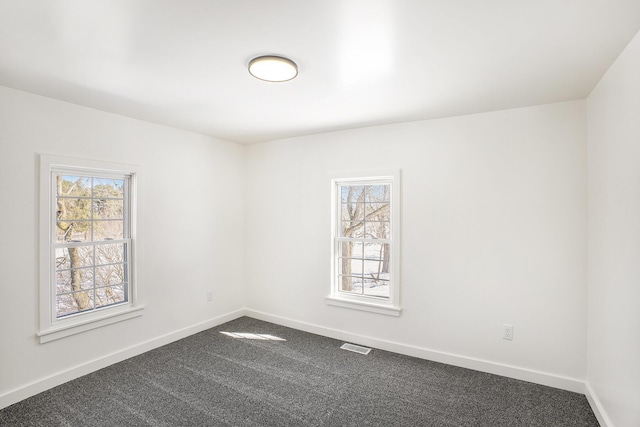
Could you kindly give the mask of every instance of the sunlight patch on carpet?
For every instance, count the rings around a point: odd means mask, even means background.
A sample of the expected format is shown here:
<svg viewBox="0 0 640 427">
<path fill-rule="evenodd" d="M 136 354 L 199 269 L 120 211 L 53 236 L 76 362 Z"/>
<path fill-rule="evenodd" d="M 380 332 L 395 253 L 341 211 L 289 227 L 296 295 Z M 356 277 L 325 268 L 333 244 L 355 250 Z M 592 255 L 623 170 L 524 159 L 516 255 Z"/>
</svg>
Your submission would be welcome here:
<svg viewBox="0 0 640 427">
<path fill-rule="evenodd" d="M 221 331 L 221 333 L 234 338 L 241 339 L 263 340 L 278 341 L 285 341 L 287 340 L 273 335 L 267 334 L 246 333 L 244 332 L 227 332 Z"/>
</svg>

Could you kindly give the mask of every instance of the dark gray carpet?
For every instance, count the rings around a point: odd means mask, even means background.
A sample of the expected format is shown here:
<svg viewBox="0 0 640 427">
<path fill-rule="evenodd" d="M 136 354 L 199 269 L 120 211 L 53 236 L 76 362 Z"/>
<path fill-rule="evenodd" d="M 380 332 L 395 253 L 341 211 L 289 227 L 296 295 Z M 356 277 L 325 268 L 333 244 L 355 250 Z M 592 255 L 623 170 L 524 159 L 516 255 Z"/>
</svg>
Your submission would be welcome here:
<svg viewBox="0 0 640 427">
<path fill-rule="evenodd" d="M 583 395 L 525 382 L 376 350 L 365 356 L 338 349 L 343 342 L 244 317 L 106 368 L 37 395 L 0 411 L 0 425 L 5 426 L 508 426 L 599 426 Z M 239 339 L 223 335 L 220 331 L 270 334 L 287 340 L 281 341 Z"/>
</svg>

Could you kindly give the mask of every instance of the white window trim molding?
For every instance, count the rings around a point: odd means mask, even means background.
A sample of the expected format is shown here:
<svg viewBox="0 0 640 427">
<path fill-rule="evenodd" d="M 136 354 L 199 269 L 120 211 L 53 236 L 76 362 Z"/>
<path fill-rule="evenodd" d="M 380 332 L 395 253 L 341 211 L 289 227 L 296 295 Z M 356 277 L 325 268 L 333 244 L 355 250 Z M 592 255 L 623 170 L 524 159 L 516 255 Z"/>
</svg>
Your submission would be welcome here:
<svg viewBox="0 0 640 427">
<path fill-rule="evenodd" d="M 137 188 L 141 166 L 134 165 L 75 158 L 44 154 L 40 154 L 39 186 L 39 329 L 36 334 L 41 344 L 125 320 L 141 316 L 144 307 L 139 284 L 136 275 L 136 248 Z M 132 202 L 129 209 L 131 248 L 129 271 L 130 289 L 128 302 L 123 304 L 94 311 L 72 315 L 62 319 L 56 319 L 52 302 L 53 295 L 52 280 L 51 240 L 53 211 L 52 192 L 52 171 L 58 168 L 67 168 L 86 172 L 92 174 L 130 174 L 130 198 Z"/>
<path fill-rule="evenodd" d="M 376 313 L 394 316 L 400 316 L 402 310 L 400 307 L 396 307 L 384 304 L 384 305 L 377 302 L 370 302 L 354 300 L 344 297 L 326 296 L 325 300 L 328 305 Z"/>
<path fill-rule="evenodd" d="M 331 265 L 330 294 L 324 298 L 327 305 L 394 316 L 400 316 L 402 310 L 400 303 L 401 257 L 400 249 L 401 241 L 401 169 L 383 169 L 381 170 L 347 171 L 330 172 L 331 188 Z M 339 224 L 338 213 L 338 200 L 337 189 L 339 184 L 345 182 L 373 182 L 382 180 L 391 182 L 391 227 L 392 231 L 391 248 L 391 264 L 392 268 L 391 279 L 392 286 L 388 301 L 379 298 L 361 295 L 351 295 L 338 291 L 336 279 L 336 253 L 337 249 L 336 238 Z"/>
</svg>

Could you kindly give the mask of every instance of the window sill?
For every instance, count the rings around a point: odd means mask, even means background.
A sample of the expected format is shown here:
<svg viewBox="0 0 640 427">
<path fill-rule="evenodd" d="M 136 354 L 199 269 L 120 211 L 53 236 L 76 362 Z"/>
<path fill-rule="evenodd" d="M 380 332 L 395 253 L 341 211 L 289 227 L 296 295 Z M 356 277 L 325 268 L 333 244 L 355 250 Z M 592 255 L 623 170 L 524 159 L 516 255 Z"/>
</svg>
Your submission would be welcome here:
<svg viewBox="0 0 640 427">
<path fill-rule="evenodd" d="M 95 318 L 75 322 L 71 324 L 53 327 L 40 331 L 37 335 L 41 344 L 94 329 L 141 316 L 144 306 L 137 306 L 135 307 L 129 307 L 125 310 L 121 310 L 114 312 Z"/>
<path fill-rule="evenodd" d="M 328 296 L 324 298 L 328 305 L 364 311 L 393 316 L 400 316 L 401 312 L 401 308 L 399 307 L 383 304 L 378 304 L 371 302 L 359 301 L 332 296 Z"/>
</svg>

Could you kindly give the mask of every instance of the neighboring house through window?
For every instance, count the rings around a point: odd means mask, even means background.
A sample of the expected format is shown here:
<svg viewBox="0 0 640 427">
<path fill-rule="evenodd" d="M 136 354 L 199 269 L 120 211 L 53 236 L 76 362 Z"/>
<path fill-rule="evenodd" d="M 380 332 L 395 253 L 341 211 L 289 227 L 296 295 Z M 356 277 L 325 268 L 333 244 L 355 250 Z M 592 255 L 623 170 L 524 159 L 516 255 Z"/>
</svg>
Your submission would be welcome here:
<svg viewBox="0 0 640 427">
<path fill-rule="evenodd" d="M 135 185 L 137 168 L 133 166 L 41 155 L 41 239 L 40 340 L 44 342 L 138 315 L 140 306 L 136 296 L 136 284 L 134 278 Z"/>
<path fill-rule="evenodd" d="M 399 171 L 384 171 L 380 173 L 352 173 L 334 177 L 332 181 L 332 278 L 331 293 L 327 300 L 329 304 L 394 315 L 400 315 L 399 295 Z"/>
</svg>

